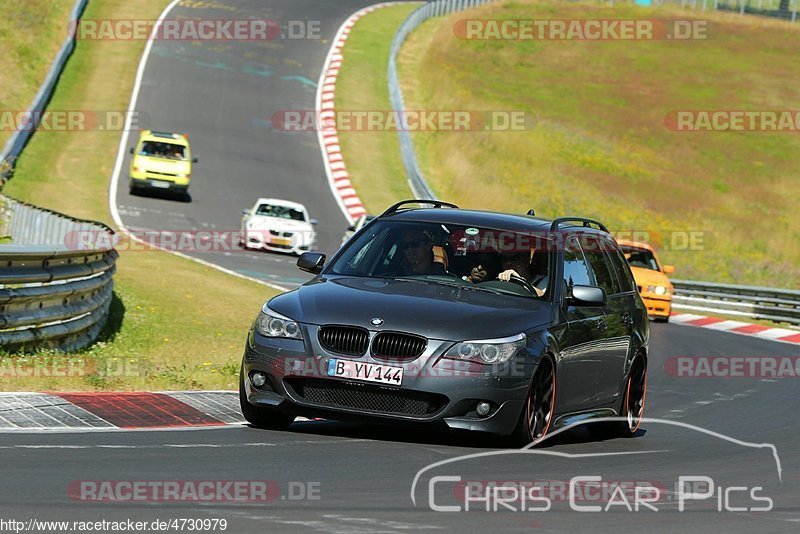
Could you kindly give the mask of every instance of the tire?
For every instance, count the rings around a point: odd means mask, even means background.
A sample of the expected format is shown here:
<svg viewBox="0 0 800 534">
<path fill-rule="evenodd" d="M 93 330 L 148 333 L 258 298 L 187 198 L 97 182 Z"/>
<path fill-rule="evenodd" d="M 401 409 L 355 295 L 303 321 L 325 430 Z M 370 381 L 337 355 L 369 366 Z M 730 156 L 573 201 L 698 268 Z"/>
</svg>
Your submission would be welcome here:
<svg viewBox="0 0 800 534">
<path fill-rule="evenodd" d="M 647 366 L 645 357 L 640 354 L 633 359 L 626 383 L 626 389 L 621 409 L 619 412 L 621 416 L 626 417 L 627 421 L 620 422 L 618 426 L 619 430 L 619 435 L 623 437 L 633 437 L 640 426 L 644 411 L 646 398 L 647 380 Z"/>
<path fill-rule="evenodd" d="M 664 323 L 668 323 L 670 318 L 670 316 L 668 315 L 663 317 L 658 317 L 654 318 L 654 321 L 657 322 Z"/>
<path fill-rule="evenodd" d="M 244 382 L 243 366 L 240 371 L 239 392 L 240 407 L 243 415 L 248 423 L 255 427 L 260 429 L 279 430 L 285 430 L 294 421 L 295 417 L 267 408 L 255 406 L 249 403 L 247 399 Z"/>
<path fill-rule="evenodd" d="M 534 375 L 517 427 L 511 437 L 511 443 L 515 446 L 523 446 L 540 441 L 546 436 L 552 424 L 555 410 L 556 388 L 556 376 L 554 360 L 550 357 L 545 355 L 541 360 Z"/>
<path fill-rule="evenodd" d="M 646 397 L 646 358 L 640 354 L 634 358 L 626 380 L 621 403 L 617 412 L 619 417 L 624 417 L 626 421 L 620 421 L 592 423 L 587 424 L 587 428 L 593 436 L 604 439 L 619 437 L 631 438 L 635 435 L 640 425 L 644 412 Z"/>
</svg>

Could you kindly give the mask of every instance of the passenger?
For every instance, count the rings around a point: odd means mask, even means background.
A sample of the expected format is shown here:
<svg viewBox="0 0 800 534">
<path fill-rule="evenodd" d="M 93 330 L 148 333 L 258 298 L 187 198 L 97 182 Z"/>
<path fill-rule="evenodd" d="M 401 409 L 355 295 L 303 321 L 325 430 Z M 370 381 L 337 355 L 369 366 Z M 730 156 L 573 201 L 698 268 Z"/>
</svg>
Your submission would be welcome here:
<svg viewBox="0 0 800 534">
<path fill-rule="evenodd" d="M 405 231 L 401 243 L 406 263 L 405 274 L 447 274 L 445 267 L 442 263 L 434 261 L 433 240 L 431 236 L 428 232 L 417 229 L 414 229 Z"/>
</svg>

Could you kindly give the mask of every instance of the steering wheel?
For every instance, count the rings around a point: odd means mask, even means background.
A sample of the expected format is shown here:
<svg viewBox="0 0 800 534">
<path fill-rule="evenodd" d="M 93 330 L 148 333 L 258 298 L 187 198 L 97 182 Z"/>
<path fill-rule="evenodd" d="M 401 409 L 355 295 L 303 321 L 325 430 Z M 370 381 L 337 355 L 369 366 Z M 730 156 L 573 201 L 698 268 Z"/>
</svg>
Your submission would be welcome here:
<svg viewBox="0 0 800 534">
<path fill-rule="evenodd" d="M 513 282 L 524 287 L 526 289 L 531 293 L 535 295 L 538 295 L 534 287 L 526 280 L 520 276 L 512 274 L 509 279 L 510 282 Z"/>
</svg>

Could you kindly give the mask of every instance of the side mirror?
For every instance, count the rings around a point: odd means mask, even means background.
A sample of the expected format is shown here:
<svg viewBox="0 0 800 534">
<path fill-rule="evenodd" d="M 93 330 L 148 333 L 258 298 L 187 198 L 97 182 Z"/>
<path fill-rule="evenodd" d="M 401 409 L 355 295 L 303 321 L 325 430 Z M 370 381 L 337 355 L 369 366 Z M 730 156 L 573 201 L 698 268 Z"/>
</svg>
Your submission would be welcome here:
<svg viewBox="0 0 800 534">
<path fill-rule="evenodd" d="M 129 150 L 129 152 L 132 156 L 134 153 L 134 149 L 132 146 Z"/>
<path fill-rule="evenodd" d="M 243 215 L 248 215 L 250 212 L 250 210 L 248 209 L 243 209 L 242 212 Z"/>
<path fill-rule="evenodd" d="M 297 267 L 301 270 L 314 274 L 319 274 L 323 268 L 326 258 L 325 254 L 310 252 L 305 252 L 297 259 Z"/>
<path fill-rule="evenodd" d="M 347 228 L 347 231 L 354 232 L 355 232 L 355 224 L 351 225 Z"/>
<path fill-rule="evenodd" d="M 310 223 L 313 225 L 318 225 L 319 223 L 320 222 L 316 219 L 312 219 L 314 218 L 310 219 Z"/>
<path fill-rule="evenodd" d="M 606 303 L 606 296 L 605 292 L 602 288 L 594 286 L 576 285 L 572 287 L 572 296 L 569 300 L 570 304 L 577 306 L 604 306 Z"/>
<path fill-rule="evenodd" d="M 672 265 L 663 265 L 662 267 L 662 271 L 666 274 L 673 274 L 675 271 L 675 267 Z"/>
<path fill-rule="evenodd" d="M 198 161 L 199 161 L 197 157 L 193 157 L 192 159 L 192 163 L 198 163 Z"/>
</svg>

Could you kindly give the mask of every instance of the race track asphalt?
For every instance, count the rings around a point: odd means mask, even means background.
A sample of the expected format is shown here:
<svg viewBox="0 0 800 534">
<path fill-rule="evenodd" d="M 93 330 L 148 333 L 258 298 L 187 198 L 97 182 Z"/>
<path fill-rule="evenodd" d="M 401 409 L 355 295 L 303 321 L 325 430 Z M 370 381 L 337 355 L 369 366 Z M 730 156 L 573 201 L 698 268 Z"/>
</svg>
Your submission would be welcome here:
<svg viewBox="0 0 800 534">
<path fill-rule="evenodd" d="M 224 3 L 208 2 L 179 3 L 166 18 L 238 19 L 272 19 L 284 29 L 285 39 L 238 41 L 183 41 L 157 40 L 152 45 L 136 107 L 139 128 L 188 133 L 193 152 L 200 162 L 194 165 L 188 202 L 178 195 L 166 195 L 156 192 L 131 195 L 128 190 L 129 148 L 134 145 L 139 132 L 132 131 L 115 198 L 123 223 L 131 230 L 156 230 L 162 232 L 207 231 L 239 231 L 242 210 L 251 207 L 259 197 L 275 197 L 305 203 L 312 218 L 316 218 L 319 249 L 329 254 L 336 251 L 348 224 L 330 190 L 324 170 L 316 132 L 289 132 L 273 128 L 272 116 L 288 110 L 311 111 L 315 108 L 316 85 L 327 53 L 338 28 L 350 14 L 371 2 L 360 0 L 228 0 Z M 295 268 L 296 258 L 287 254 L 245 251 L 234 244 L 212 252 L 184 252 L 245 275 L 292 289 L 311 277 Z M 320 38 L 288 39 L 290 26 L 293 34 Z"/>
<path fill-rule="evenodd" d="M 645 422 L 636 437 L 599 440 L 580 428 L 558 436 L 539 453 L 499 455 L 458 461 L 423 473 L 415 492 L 416 506 L 411 499 L 411 486 L 418 471 L 433 463 L 469 454 L 503 451 L 494 440 L 474 435 L 401 430 L 325 421 L 296 423 L 283 433 L 236 426 L 223 429 L 74 433 L 70 434 L 8 433 L 0 435 L 3 466 L 0 488 L 0 518 L 83 521 L 197 518 L 228 520 L 230 532 L 485 532 L 493 530 L 581 531 L 589 527 L 599 532 L 796 532 L 800 521 L 800 453 L 797 437 L 800 409 L 797 379 L 673 377 L 665 364 L 670 356 L 798 356 L 796 346 L 678 325 L 653 325 L 648 380 L 647 417 L 699 426 L 744 442 L 775 444 L 782 474 L 770 449 L 749 447 L 691 429 L 658 422 Z M 435 512 L 428 507 L 431 492 L 435 503 L 455 505 L 452 482 L 429 485 L 432 475 L 458 476 L 471 481 L 552 481 L 565 483 L 575 476 L 600 475 L 608 485 L 637 483 L 662 489 L 657 513 L 642 506 L 638 513 L 615 505 L 612 512 L 576 512 L 553 485 L 549 511 L 482 511 L 477 501 L 469 512 Z M 263 480 L 273 481 L 281 496 L 267 503 L 126 502 L 87 502 L 68 495 L 79 481 L 221 481 Z M 685 512 L 678 512 L 674 485 L 680 476 L 709 476 L 717 484 L 713 499 L 687 502 Z M 726 502 L 720 488 L 760 488 L 755 495 L 770 497 L 775 504 L 770 512 L 726 512 L 726 506 L 762 506 L 747 494 L 733 491 Z M 587 494 L 587 500 L 576 500 L 576 505 L 606 505 L 611 497 Z M 307 490 L 320 499 L 290 500 L 290 482 L 296 495 Z"/>
</svg>

